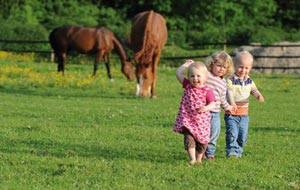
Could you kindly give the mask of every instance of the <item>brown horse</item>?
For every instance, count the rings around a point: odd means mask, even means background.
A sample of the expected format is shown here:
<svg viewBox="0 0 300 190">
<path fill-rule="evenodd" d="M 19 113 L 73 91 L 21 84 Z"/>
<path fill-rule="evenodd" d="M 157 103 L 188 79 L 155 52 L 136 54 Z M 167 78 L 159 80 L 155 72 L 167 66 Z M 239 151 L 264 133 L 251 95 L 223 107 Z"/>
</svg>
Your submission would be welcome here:
<svg viewBox="0 0 300 190">
<path fill-rule="evenodd" d="M 156 96 L 156 87 L 157 71 L 158 63 L 160 59 L 162 49 L 166 43 L 168 34 L 167 33 L 166 21 L 161 15 L 151 10 L 139 13 L 133 19 L 131 32 L 130 43 L 130 48 L 134 51 L 135 55 L 136 68 L 137 86 L 136 91 L 137 95 L 146 96 L 151 95 L 154 99 Z"/>
<path fill-rule="evenodd" d="M 116 35 L 110 30 L 104 27 L 87 27 L 67 26 L 63 26 L 54 29 L 49 36 L 49 40 L 57 58 L 58 68 L 58 72 L 64 73 L 65 62 L 68 52 L 73 50 L 83 54 L 96 54 L 96 58 L 94 62 L 94 67 L 93 76 L 96 76 L 97 69 L 101 58 L 103 58 L 106 66 L 107 72 L 108 77 L 111 79 L 109 55 L 112 50 L 115 49 L 121 60 L 122 66 L 121 70 L 126 77 L 130 80 L 134 80 L 134 75 L 133 66 L 127 54 L 123 45 Z"/>
</svg>

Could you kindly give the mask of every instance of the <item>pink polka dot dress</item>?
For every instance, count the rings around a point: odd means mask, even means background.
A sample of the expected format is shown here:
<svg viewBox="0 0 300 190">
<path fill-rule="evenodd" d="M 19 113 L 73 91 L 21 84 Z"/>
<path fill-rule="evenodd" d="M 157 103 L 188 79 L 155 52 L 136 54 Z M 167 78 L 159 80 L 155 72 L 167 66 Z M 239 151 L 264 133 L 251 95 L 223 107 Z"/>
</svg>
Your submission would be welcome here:
<svg viewBox="0 0 300 190">
<path fill-rule="evenodd" d="M 174 126 L 173 131 L 175 132 L 182 133 L 183 126 L 184 127 L 189 130 L 189 131 L 194 137 L 196 141 L 206 145 L 209 141 L 210 135 L 210 115 L 209 111 L 200 113 L 198 110 L 202 107 L 210 103 L 215 101 L 215 99 L 212 91 L 207 87 L 196 88 L 192 87 L 187 79 L 184 79 L 183 83 L 184 93 L 181 102 L 179 110 Z"/>
</svg>

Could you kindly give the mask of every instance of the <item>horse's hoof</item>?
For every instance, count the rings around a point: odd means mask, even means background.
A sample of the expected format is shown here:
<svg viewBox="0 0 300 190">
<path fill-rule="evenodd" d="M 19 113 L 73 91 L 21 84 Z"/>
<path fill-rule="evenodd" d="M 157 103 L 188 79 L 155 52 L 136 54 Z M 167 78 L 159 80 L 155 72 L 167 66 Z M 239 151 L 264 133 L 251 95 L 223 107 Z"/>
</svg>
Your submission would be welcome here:
<svg viewBox="0 0 300 190">
<path fill-rule="evenodd" d="M 157 99 L 157 96 L 155 95 L 150 97 L 153 99 Z"/>
<path fill-rule="evenodd" d="M 112 78 L 109 79 L 111 80 L 109 81 L 114 82 L 114 79 Z"/>
</svg>

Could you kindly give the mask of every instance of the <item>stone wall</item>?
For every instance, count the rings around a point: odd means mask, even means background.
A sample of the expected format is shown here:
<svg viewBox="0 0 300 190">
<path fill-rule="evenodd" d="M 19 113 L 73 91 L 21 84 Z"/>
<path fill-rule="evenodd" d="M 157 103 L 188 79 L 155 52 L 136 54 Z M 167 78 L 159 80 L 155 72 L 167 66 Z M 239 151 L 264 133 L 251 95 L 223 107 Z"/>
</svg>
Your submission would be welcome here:
<svg viewBox="0 0 300 190">
<path fill-rule="evenodd" d="M 300 42 L 279 42 L 281 43 L 276 43 L 271 46 L 259 46 L 259 44 L 253 44 L 250 46 L 242 46 L 230 53 L 234 58 L 235 52 L 246 50 L 250 52 L 254 57 L 254 62 L 252 71 L 270 74 L 271 73 L 275 73 L 282 74 L 280 73 L 295 74 L 300 74 Z"/>
</svg>

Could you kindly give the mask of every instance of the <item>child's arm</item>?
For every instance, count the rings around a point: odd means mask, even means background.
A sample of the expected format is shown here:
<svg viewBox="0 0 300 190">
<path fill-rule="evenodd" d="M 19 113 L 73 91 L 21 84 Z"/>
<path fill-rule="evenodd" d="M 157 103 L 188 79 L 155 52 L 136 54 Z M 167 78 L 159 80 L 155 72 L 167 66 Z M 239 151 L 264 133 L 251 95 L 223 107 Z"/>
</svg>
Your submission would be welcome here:
<svg viewBox="0 0 300 190">
<path fill-rule="evenodd" d="M 260 92 L 256 93 L 255 92 L 254 97 L 260 102 L 264 102 L 264 98 Z"/>
<path fill-rule="evenodd" d="M 215 108 L 216 104 L 215 102 L 210 102 L 208 105 L 204 106 L 199 109 L 199 112 L 204 112 L 213 110 Z"/>
<path fill-rule="evenodd" d="M 197 111 L 202 112 L 210 111 L 216 108 L 216 100 L 212 90 L 208 90 L 206 96 L 206 101 L 208 104 L 198 109 L 200 110 Z"/>
<path fill-rule="evenodd" d="M 230 104 L 229 111 L 232 113 L 236 112 L 237 108 L 237 106 L 235 102 L 233 97 L 233 93 L 232 90 L 228 89 L 227 90 L 227 94 L 229 101 Z"/>
<path fill-rule="evenodd" d="M 185 71 L 189 66 L 190 65 L 193 63 L 193 60 L 185 60 L 187 61 L 183 64 L 177 69 L 176 76 L 180 83 L 182 84 L 185 77 L 184 74 Z"/>
<path fill-rule="evenodd" d="M 234 101 L 233 95 L 232 91 L 231 93 L 228 93 L 228 89 L 226 89 L 226 92 L 222 92 L 220 95 L 220 97 L 221 107 L 226 111 L 235 112 L 236 108 L 236 105 Z M 231 100 L 229 100 L 227 102 L 227 98 Z"/>
<path fill-rule="evenodd" d="M 260 92 L 258 90 L 254 82 L 252 84 L 251 94 L 260 102 L 264 102 L 264 98 Z"/>
<path fill-rule="evenodd" d="M 236 106 L 233 96 L 233 94 L 232 90 L 227 89 L 227 94 L 229 102 L 231 106 Z"/>
</svg>

